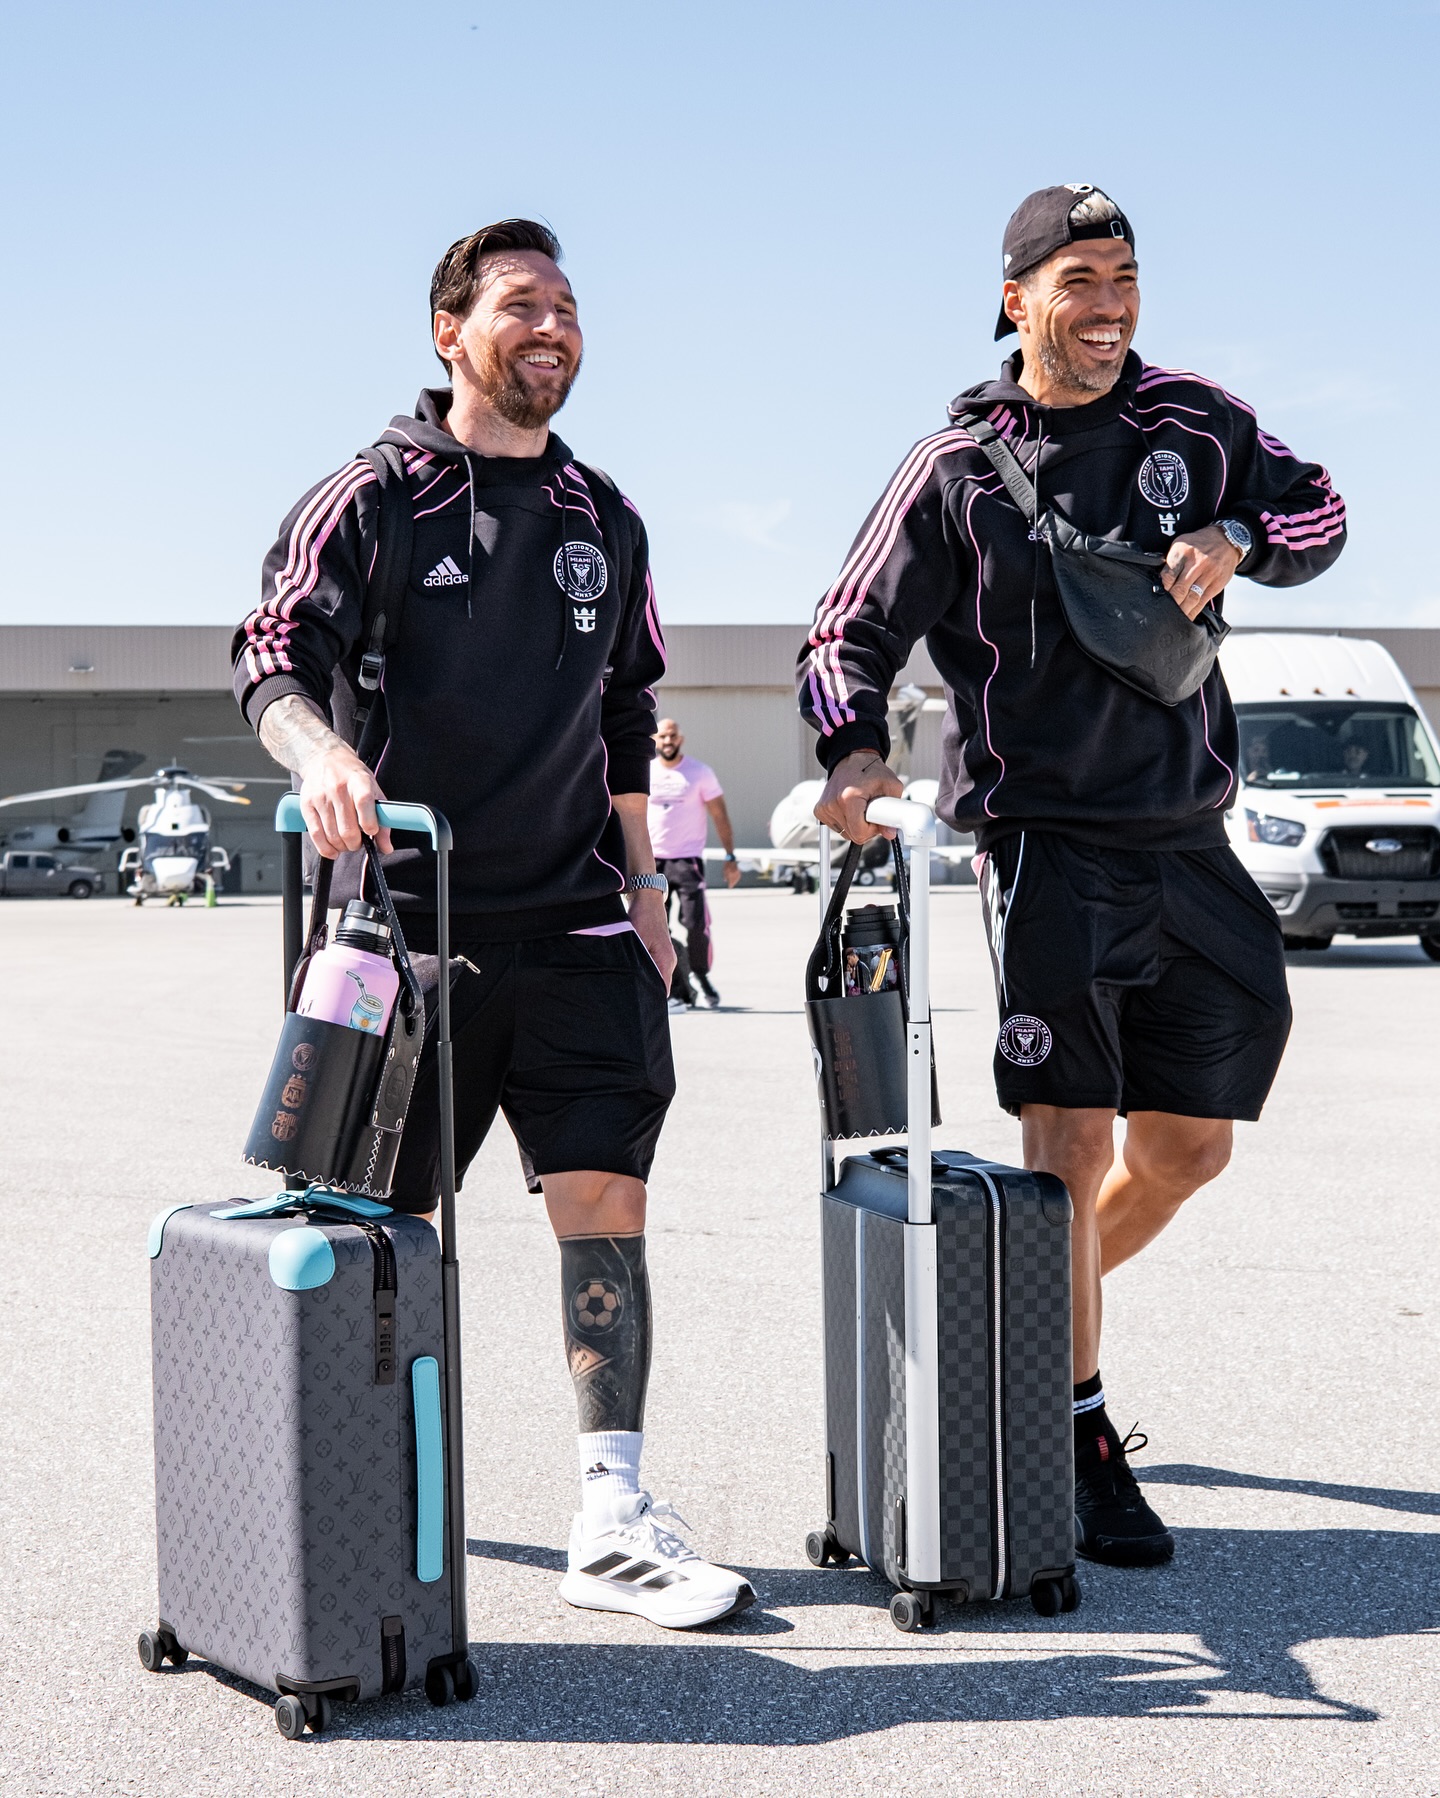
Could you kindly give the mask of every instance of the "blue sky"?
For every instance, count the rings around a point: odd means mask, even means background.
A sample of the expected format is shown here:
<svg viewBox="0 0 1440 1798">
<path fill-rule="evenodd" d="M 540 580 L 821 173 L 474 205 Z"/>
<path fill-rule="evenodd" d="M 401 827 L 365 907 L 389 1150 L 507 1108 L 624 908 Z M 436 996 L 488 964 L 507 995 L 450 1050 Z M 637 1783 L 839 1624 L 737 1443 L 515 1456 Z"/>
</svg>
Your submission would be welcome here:
<svg viewBox="0 0 1440 1798">
<path fill-rule="evenodd" d="M 543 215 L 559 231 L 587 334 L 586 368 L 558 427 L 579 454 L 610 469 L 647 517 L 663 616 L 679 622 L 804 620 L 894 464 L 961 387 L 992 373 L 1000 234 L 1017 199 L 1050 181 L 1092 180 L 1114 194 L 1137 225 L 1144 305 L 1137 346 L 1150 360 L 1202 370 L 1247 397 L 1268 429 L 1328 466 L 1351 506 L 1351 543 L 1336 569 L 1308 588 L 1274 596 L 1240 582 L 1229 615 L 1241 622 L 1440 624 L 1429 408 L 1412 384 L 1436 346 L 1436 3 L 1055 6 L 956 3 L 653 5 L 336 4 L 14 5 L 0 75 L 0 170 L 8 251 L 1 285 L 0 622 L 230 622 L 253 603 L 261 555 L 288 505 L 440 377 L 429 350 L 426 292 L 433 263 L 453 237 L 507 212 Z"/>
</svg>

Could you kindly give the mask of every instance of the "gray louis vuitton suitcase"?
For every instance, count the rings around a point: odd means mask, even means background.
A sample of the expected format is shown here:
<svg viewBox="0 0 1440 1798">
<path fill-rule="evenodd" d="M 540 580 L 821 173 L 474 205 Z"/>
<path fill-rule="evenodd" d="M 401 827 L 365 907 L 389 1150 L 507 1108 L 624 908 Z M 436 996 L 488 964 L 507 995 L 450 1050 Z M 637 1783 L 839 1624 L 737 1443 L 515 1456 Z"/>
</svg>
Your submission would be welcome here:
<svg viewBox="0 0 1440 1798">
<path fill-rule="evenodd" d="M 437 997 L 442 1149 L 440 1231 L 371 1200 L 314 1187 L 255 1202 L 171 1207 L 150 1226 L 159 1623 L 140 1635 L 140 1660 L 152 1671 L 195 1654 L 278 1694 L 276 1725 L 292 1739 L 330 1724 L 332 1702 L 366 1699 L 422 1683 L 434 1704 L 474 1697 L 477 1673 L 468 1658 L 449 988 L 441 978 Z M 381 805 L 381 825 L 428 834 L 436 850 L 439 967 L 448 966 L 448 824 L 422 806 Z M 284 845 L 286 991 L 300 951 L 300 812 L 294 795 L 285 795 L 276 814 Z"/>
<path fill-rule="evenodd" d="M 1036 1611 L 1049 1617 L 1076 1608 L 1070 1322 L 1070 1199 L 1057 1178 L 931 1148 L 932 1089 L 929 1008 L 929 852 L 936 826 L 929 809 L 909 801 L 878 800 L 866 812 L 870 821 L 897 829 L 910 849 L 909 1008 L 906 1022 L 908 1147 L 848 1157 L 836 1178 L 832 1138 L 822 1142 L 822 1232 L 826 1418 L 826 1526 L 806 1538 L 807 1558 L 818 1567 L 858 1557 L 897 1588 L 889 1609 L 897 1628 L 915 1631 L 930 1621 L 936 1592 L 964 1601 L 1029 1596 Z M 829 837 L 822 832 L 821 916 L 829 890 Z"/>
</svg>

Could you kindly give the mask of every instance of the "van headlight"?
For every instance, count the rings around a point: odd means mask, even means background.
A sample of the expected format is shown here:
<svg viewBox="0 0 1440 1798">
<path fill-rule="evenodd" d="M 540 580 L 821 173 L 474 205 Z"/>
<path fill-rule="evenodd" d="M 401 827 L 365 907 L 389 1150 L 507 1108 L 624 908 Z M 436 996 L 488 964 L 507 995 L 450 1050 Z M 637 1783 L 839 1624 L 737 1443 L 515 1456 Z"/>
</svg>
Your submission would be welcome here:
<svg viewBox="0 0 1440 1798">
<path fill-rule="evenodd" d="M 1249 840 L 1273 845 L 1292 847 L 1297 846 L 1304 840 L 1305 826 L 1298 821 L 1259 814 L 1247 808 L 1245 815 Z"/>
</svg>

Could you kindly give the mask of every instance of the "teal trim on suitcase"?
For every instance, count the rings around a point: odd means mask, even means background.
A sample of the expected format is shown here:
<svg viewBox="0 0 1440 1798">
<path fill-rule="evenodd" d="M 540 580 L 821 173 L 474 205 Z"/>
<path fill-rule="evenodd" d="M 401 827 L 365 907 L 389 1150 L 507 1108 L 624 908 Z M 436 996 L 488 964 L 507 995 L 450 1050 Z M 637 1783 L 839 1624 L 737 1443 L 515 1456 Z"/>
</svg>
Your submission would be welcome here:
<svg viewBox="0 0 1440 1798">
<path fill-rule="evenodd" d="M 297 1292 L 317 1289 L 327 1284 L 337 1271 L 334 1252 L 329 1240 L 322 1231 L 311 1226 L 302 1225 L 283 1231 L 272 1240 L 268 1256 L 269 1273 L 274 1284 L 282 1290 Z"/>
<path fill-rule="evenodd" d="M 169 1206 L 154 1218 L 149 1227 L 147 1242 L 149 1258 L 153 1260 L 161 1253 L 165 1226 L 171 1217 L 184 1210 L 191 1208 L 191 1202 L 183 1202 Z"/>
<path fill-rule="evenodd" d="M 264 1198 L 213 1211 L 210 1215 L 220 1220 L 263 1219 L 291 1210 L 308 1207 L 341 1211 L 366 1219 L 374 1219 L 392 1215 L 392 1207 L 325 1187 L 309 1187 L 303 1192 L 283 1192 L 271 1198 Z"/>
<path fill-rule="evenodd" d="M 439 1581 L 444 1570 L 444 1474 L 439 1369 L 435 1356 L 418 1357 L 412 1365 L 412 1386 L 415 1422 L 417 1485 L 416 1544 L 416 1578 L 424 1584 Z"/>
</svg>

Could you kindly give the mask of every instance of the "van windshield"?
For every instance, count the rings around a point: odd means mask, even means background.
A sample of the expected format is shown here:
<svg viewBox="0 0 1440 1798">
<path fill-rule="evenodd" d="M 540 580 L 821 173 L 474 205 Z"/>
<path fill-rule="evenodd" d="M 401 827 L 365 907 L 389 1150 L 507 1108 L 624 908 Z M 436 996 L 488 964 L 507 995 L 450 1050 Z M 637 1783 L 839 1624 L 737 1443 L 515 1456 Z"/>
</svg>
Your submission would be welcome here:
<svg viewBox="0 0 1440 1798">
<path fill-rule="evenodd" d="M 1427 732 L 1413 708 L 1399 703 L 1344 701 L 1278 701 L 1236 705 L 1240 736 L 1242 777 L 1248 785 L 1271 788 L 1403 787 L 1440 785 L 1440 767 Z"/>
</svg>

